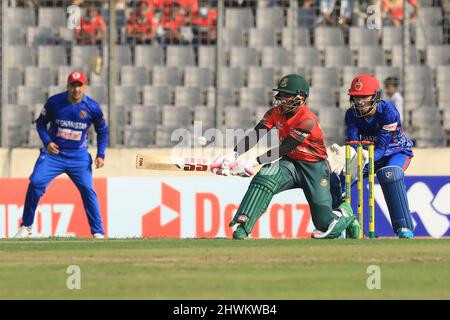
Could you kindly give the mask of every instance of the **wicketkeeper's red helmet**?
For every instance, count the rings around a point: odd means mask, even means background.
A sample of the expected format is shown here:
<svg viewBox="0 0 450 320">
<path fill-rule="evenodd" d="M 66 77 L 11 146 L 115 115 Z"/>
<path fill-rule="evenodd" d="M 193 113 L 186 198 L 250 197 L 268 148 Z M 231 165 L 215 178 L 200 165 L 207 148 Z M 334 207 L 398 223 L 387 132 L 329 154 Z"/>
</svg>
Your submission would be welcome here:
<svg viewBox="0 0 450 320">
<path fill-rule="evenodd" d="M 352 82 L 351 86 L 348 92 L 348 95 L 353 96 L 362 96 L 375 95 L 381 92 L 382 89 L 378 81 L 374 75 L 368 74 L 362 74 L 355 77 Z"/>
</svg>

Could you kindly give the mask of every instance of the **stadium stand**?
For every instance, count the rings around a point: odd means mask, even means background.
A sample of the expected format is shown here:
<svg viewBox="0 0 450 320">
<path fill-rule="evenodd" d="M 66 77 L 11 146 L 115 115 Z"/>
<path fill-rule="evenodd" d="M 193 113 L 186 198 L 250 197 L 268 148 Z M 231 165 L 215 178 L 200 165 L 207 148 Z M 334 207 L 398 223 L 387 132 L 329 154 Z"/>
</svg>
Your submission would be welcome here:
<svg viewBox="0 0 450 320">
<path fill-rule="evenodd" d="M 352 24 L 347 27 L 313 24 L 319 21 L 320 14 L 318 8 L 307 9 L 299 7 L 296 12 L 287 5 L 272 1 L 247 1 L 245 5 L 225 0 L 222 28 L 218 28 L 220 42 L 216 45 L 198 44 L 191 35 L 196 32 L 188 22 L 179 27 L 181 41 L 172 43 L 153 41 L 149 44 L 126 43 L 124 35 L 126 22 L 135 6 L 118 9 L 115 71 L 114 103 L 118 108 L 118 129 L 121 143 L 131 147 L 171 145 L 170 134 L 173 128 L 192 126 L 194 120 L 201 120 L 206 128 L 214 127 L 219 119 L 223 119 L 222 125 L 232 128 L 252 126 L 269 107 L 273 94 L 271 90 L 281 75 L 298 72 L 311 82 L 311 94 L 308 104 L 318 114 L 328 142 L 343 141 L 341 117 L 349 105 L 346 91 L 353 77 L 360 73 L 375 73 L 382 84 L 387 77 L 394 76 L 400 79 L 400 89 L 405 99 L 405 115 L 415 141 L 420 147 L 450 145 L 450 6 L 447 1 L 422 0 L 416 23 L 410 29 L 386 25 L 381 30 L 365 28 L 355 16 Z M 49 95 L 65 89 L 67 74 L 75 68 L 88 73 L 89 87 L 88 94 L 100 102 L 107 117 L 109 101 L 108 92 L 109 79 L 108 62 L 109 39 L 105 39 L 100 45 L 80 45 L 75 42 L 72 31 L 66 28 L 66 9 L 61 7 L 16 6 L 16 1 L 9 1 L 2 35 L 7 46 L 2 53 L 7 90 L 3 95 L 1 130 L 3 146 L 36 146 L 40 143 L 30 122 Z M 28 110 L 29 119 L 22 129 L 16 120 L 22 118 L 24 110 Z M 100 11 L 109 29 L 109 9 L 105 4 Z M 224 112 L 215 115 L 215 107 Z M 155 27 L 155 38 L 161 29 Z"/>
</svg>

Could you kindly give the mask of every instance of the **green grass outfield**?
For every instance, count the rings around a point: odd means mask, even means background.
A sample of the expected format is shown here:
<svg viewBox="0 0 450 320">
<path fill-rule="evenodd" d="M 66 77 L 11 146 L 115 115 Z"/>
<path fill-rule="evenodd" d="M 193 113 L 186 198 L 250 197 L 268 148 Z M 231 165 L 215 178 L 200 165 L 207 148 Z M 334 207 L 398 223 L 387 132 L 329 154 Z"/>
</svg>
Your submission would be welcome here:
<svg viewBox="0 0 450 320">
<path fill-rule="evenodd" d="M 418 239 L 410 240 L 388 239 L 364 240 L 259 240 L 237 241 L 225 239 L 141 239 L 96 241 L 88 239 L 49 239 L 29 240 L 0 240 L 0 299 L 236 299 L 450 299 L 450 239 Z M 70 290 L 65 287 L 69 275 L 65 273 L 69 265 L 78 265 L 81 269 L 81 290 Z M 366 284 L 368 276 L 367 267 L 375 264 L 381 268 L 381 289 L 369 290 Z"/>
</svg>

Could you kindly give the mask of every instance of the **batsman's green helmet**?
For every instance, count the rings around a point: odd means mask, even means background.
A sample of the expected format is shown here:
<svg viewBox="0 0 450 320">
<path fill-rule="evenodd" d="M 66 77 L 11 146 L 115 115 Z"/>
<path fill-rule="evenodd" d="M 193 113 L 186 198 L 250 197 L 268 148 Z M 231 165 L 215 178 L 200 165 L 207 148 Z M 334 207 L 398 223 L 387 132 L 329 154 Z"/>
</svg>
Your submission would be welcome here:
<svg viewBox="0 0 450 320">
<path fill-rule="evenodd" d="M 276 91 L 296 95 L 300 94 L 304 95 L 309 96 L 309 85 L 307 81 L 301 76 L 297 74 L 290 74 L 281 78 L 276 89 L 275 87 L 272 91 Z"/>
</svg>

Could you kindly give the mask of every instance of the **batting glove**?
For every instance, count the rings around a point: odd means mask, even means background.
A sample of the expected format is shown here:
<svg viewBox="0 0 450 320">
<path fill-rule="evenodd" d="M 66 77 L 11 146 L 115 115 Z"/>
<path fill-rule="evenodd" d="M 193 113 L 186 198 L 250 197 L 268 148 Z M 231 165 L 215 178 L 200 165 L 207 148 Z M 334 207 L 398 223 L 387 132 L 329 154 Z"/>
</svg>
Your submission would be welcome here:
<svg viewBox="0 0 450 320">
<path fill-rule="evenodd" d="M 210 167 L 211 172 L 218 175 L 229 176 L 230 174 L 230 168 L 235 166 L 235 162 L 238 157 L 239 156 L 237 152 L 232 152 L 231 154 L 224 156 L 220 156 L 214 160 Z"/>
<path fill-rule="evenodd" d="M 259 164 L 256 158 L 252 158 L 248 160 L 245 160 L 237 161 L 234 166 L 230 171 L 231 175 L 236 176 L 246 177 L 250 177 L 254 175 L 256 173 L 254 168 L 259 165 Z"/>
</svg>

